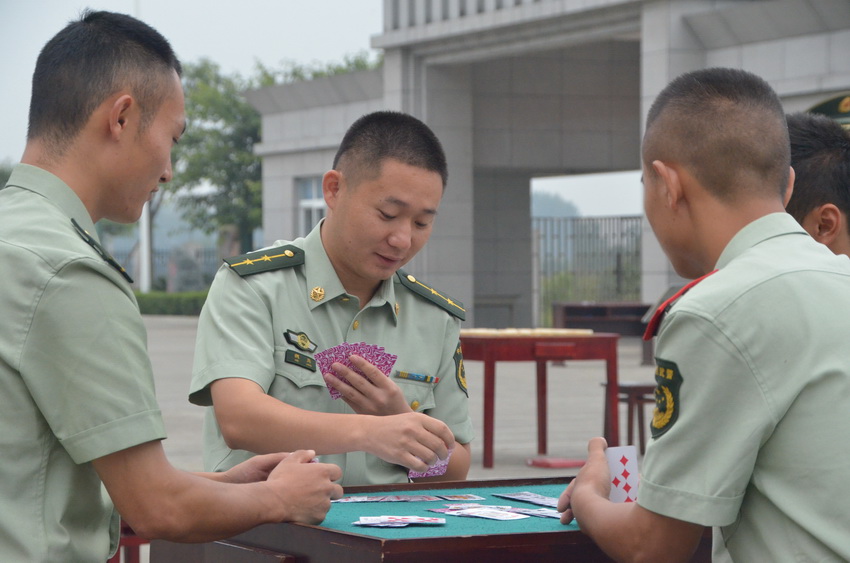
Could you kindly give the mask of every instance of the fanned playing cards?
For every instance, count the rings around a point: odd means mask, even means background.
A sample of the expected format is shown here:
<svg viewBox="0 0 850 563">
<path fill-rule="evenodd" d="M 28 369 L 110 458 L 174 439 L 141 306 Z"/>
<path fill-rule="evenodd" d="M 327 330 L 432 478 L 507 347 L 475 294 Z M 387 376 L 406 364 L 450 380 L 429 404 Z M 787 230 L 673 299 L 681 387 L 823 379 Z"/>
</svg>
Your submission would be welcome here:
<svg viewBox="0 0 850 563">
<path fill-rule="evenodd" d="M 348 358 L 352 355 L 358 355 L 379 369 L 385 376 L 389 376 L 398 356 L 386 352 L 383 347 L 362 342 L 356 343 L 344 342 L 338 345 L 316 353 L 314 357 L 319 367 L 320 373 L 333 375 L 344 383 L 350 383 L 331 369 L 333 363 L 339 363 L 362 375 L 361 371 L 352 364 Z M 333 386 L 327 385 L 330 394 L 333 399 L 338 399 L 342 396 Z"/>
</svg>

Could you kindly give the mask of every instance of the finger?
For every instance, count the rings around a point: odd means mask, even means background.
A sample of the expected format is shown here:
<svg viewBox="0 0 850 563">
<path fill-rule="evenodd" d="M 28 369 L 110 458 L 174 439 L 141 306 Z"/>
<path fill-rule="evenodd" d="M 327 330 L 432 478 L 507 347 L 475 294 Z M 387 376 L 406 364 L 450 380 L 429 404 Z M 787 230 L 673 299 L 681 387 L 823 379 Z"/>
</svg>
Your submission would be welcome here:
<svg viewBox="0 0 850 563">
<path fill-rule="evenodd" d="M 379 374 L 381 373 L 376 367 L 365 359 L 357 355 L 349 355 L 349 361 L 363 373 L 358 375 L 367 382 L 374 383 L 376 372 Z"/>
<path fill-rule="evenodd" d="M 441 459 L 445 459 L 448 455 L 448 449 L 455 446 L 455 441 L 454 435 L 449 427 L 441 421 L 427 416 L 426 429 L 432 434 L 441 440 L 442 444 L 436 444 L 432 449 Z"/>
<path fill-rule="evenodd" d="M 560 522 L 565 525 L 569 524 L 573 521 L 574 517 L 573 513 L 571 509 L 568 509 L 562 513 L 560 517 Z"/>
<path fill-rule="evenodd" d="M 570 504 L 570 499 L 575 480 L 574 478 L 565 489 L 559 498 L 557 506 L 557 511 L 563 513 L 569 508 Z"/>
<path fill-rule="evenodd" d="M 316 456 L 315 450 L 297 450 L 290 453 L 283 461 L 283 463 L 310 463 Z"/>
<path fill-rule="evenodd" d="M 602 437 L 593 437 L 588 443 L 588 455 L 603 455 L 604 457 L 604 452 L 607 447 L 607 441 Z"/>
</svg>

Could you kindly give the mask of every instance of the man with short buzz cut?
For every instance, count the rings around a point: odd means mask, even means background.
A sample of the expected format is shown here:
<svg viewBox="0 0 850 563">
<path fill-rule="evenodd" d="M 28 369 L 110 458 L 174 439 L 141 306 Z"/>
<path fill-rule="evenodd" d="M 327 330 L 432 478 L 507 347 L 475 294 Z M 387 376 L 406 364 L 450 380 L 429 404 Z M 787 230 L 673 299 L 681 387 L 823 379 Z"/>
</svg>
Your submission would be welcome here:
<svg viewBox="0 0 850 563">
<path fill-rule="evenodd" d="M 850 215 L 850 133 L 834 120 L 824 115 L 805 113 L 797 113 L 787 116 L 791 151 L 791 163 L 795 173 L 794 189 L 786 209 L 814 239 L 827 246 L 836 254 L 850 255 L 850 227 L 847 220 Z"/>
<path fill-rule="evenodd" d="M 717 561 L 850 561 L 850 492 L 846 485 L 850 448 L 846 448 L 846 429 L 850 424 L 850 367 L 846 353 L 846 320 L 850 314 L 850 262 L 817 243 L 784 210 L 793 182 L 785 115 L 779 97 L 763 79 L 743 70 L 714 68 L 689 72 L 675 79 L 659 94 L 648 113 L 642 149 L 645 214 L 676 273 L 696 281 L 657 312 L 649 327 L 659 327 L 656 348 L 656 405 L 635 504 L 609 502 L 610 481 L 603 437 L 590 440 L 588 461 L 562 495 L 558 505 L 564 523 L 576 518 L 582 530 L 616 561 L 688 561 L 707 527 L 713 527 L 713 558 Z"/>
<path fill-rule="evenodd" d="M 120 515 L 141 537 L 197 542 L 225 538 L 260 524 L 284 521 L 319 523 L 341 491 L 337 466 L 311 463 L 314 452 L 277 453 L 253 459 L 224 473 L 190 473 L 176 469 L 166 459 L 161 442 L 166 433 L 156 398 L 144 327 L 128 274 L 102 249 L 93 225 L 100 219 L 134 222 L 159 184 L 171 180 L 171 148 L 185 128 L 184 99 L 180 79 L 181 67 L 166 39 L 145 23 L 123 14 L 87 11 L 52 38 L 41 51 L 34 71 L 28 136 L 24 154 L 0 194 L 0 265 L 4 276 L 0 298 L 0 490 L 0 562 L 56 561 L 103 562 L 118 549 Z"/>
<path fill-rule="evenodd" d="M 310 447 L 325 461 L 342 467 L 344 485 L 408 482 L 410 471 L 422 473 L 451 453 L 445 475 L 424 478 L 455 480 L 467 478 L 472 432 L 459 336 L 463 305 L 400 269 L 426 244 L 434 225 L 447 179 L 446 159 L 438 139 L 424 123 L 407 114 L 383 111 L 364 115 L 349 128 L 322 183 L 328 215 L 305 238 L 275 242 L 272 247 L 228 260 L 217 274 L 200 317 L 190 401 L 209 407 L 205 424 L 204 456 L 207 470 L 220 471 L 254 455 L 284 448 Z M 388 376 L 356 352 L 346 358 L 361 374 L 336 361 L 325 374 L 318 369 L 315 355 L 346 343 L 381 347 L 397 358 Z M 340 392 L 342 398 L 334 399 L 329 390 Z"/>
</svg>

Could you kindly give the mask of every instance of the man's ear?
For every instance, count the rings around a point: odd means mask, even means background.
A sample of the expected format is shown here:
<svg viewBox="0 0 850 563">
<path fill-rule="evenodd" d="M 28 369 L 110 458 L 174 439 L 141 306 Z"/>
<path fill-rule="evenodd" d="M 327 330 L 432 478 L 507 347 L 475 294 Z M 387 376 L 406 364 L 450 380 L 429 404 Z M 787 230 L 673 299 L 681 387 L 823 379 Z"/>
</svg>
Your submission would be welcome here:
<svg viewBox="0 0 850 563">
<path fill-rule="evenodd" d="M 813 209 L 806 217 L 804 221 L 804 227 L 814 239 L 823 244 L 830 246 L 840 234 L 842 230 L 842 213 L 833 203 L 827 203 Z"/>
<path fill-rule="evenodd" d="M 664 190 L 663 194 L 669 208 L 675 210 L 681 202 L 683 195 L 682 184 L 678 169 L 660 160 L 656 160 L 652 162 L 652 166 L 658 176 L 661 180 L 660 184 L 660 188 Z"/>
<path fill-rule="evenodd" d="M 341 189 L 343 188 L 344 177 L 341 172 L 334 170 L 330 170 L 323 175 L 322 182 L 322 186 L 323 196 L 328 209 L 334 209 L 336 203 L 339 198 Z"/>
<path fill-rule="evenodd" d="M 128 94 L 123 94 L 114 99 L 108 110 L 110 136 L 116 139 L 120 137 L 123 132 L 127 130 L 129 116 L 131 109 L 135 104 L 134 98 Z"/>
</svg>

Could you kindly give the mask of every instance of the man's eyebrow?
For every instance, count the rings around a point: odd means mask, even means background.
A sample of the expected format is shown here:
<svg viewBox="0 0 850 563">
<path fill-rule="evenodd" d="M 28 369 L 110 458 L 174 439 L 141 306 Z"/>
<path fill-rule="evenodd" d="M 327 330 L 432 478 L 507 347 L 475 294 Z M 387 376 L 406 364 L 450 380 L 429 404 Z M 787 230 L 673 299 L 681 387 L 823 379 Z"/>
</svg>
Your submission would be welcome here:
<svg viewBox="0 0 850 563">
<path fill-rule="evenodd" d="M 398 206 L 404 208 L 408 208 L 410 207 L 409 203 L 403 201 L 391 196 L 390 196 L 386 198 L 385 197 L 384 202 L 389 204 Z M 432 215 L 437 215 L 437 210 L 429 208 L 422 211 L 424 213 Z"/>
</svg>

